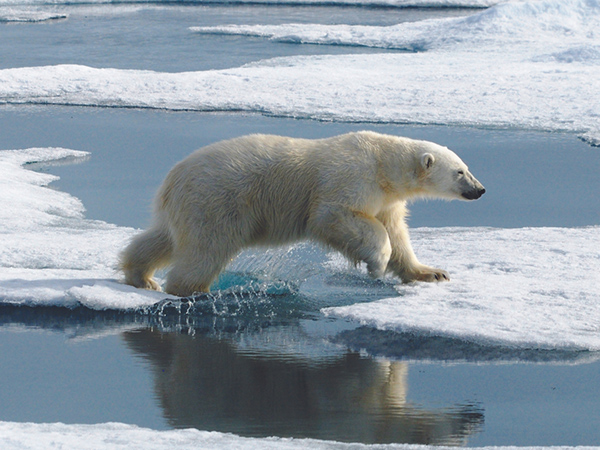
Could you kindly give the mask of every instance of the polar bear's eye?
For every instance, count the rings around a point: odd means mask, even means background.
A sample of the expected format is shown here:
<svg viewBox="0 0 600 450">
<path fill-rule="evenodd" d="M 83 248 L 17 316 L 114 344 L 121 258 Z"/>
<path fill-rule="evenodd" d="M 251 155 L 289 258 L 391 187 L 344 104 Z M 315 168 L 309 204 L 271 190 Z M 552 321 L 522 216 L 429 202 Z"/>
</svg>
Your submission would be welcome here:
<svg viewBox="0 0 600 450">
<path fill-rule="evenodd" d="M 464 175 L 464 171 L 462 170 L 458 170 L 458 175 Z"/>
</svg>

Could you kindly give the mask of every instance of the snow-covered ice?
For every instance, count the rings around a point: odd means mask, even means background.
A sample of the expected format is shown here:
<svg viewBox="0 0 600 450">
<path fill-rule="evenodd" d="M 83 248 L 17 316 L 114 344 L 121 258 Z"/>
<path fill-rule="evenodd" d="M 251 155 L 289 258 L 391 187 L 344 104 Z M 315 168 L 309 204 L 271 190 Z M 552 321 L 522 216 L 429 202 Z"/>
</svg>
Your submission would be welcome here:
<svg viewBox="0 0 600 450">
<path fill-rule="evenodd" d="M 401 53 L 334 55 L 286 57 L 260 61 L 236 68 L 182 73 L 165 73 L 65 65 L 0 70 L 0 103 L 21 104 L 51 104 L 152 108 L 207 111 L 251 111 L 274 115 L 328 120 L 438 124 L 535 129 L 574 132 L 592 144 L 600 144 L 600 35 L 600 2 L 596 0 L 538 0 L 501 4 L 462 18 L 433 19 L 389 27 L 324 26 L 320 25 L 200 29 L 195 31 L 257 34 L 300 42 L 406 48 L 414 51 Z"/>
<path fill-rule="evenodd" d="M 451 273 L 451 283 L 403 285 L 396 287 L 401 296 L 378 301 L 324 309 L 325 314 L 349 319 L 384 330 L 416 332 L 420 334 L 458 338 L 479 343 L 529 348 L 600 350 L 600 251 L 592 243 L 600 240 L 600 227 L 583 228 L 538 228 L 504 229 L 467 228 L 417 229 L 412 234 L 417 254 L 423 262 L 447 268 Z"/>
<path fill-rule="evenodd" d="M 463 17 L 439 18 L 403 23 L 391 26 L 333 25 L 295 23 L 278 25 L 231 25 L 189 28 L 193 32 L 211 34 L 235 34 L 261 37 L 282 41 L 314 44 L 360 46 L 420 51 L 443 49 L 451 51 L 466 47 L 475 52 L 481 51 L 502 53 L 506 52 L 506 44 L 510 45 L 511 50 L 518 49 L 521 57 L 546 51 L 550 48 L 569 48 L 589 45 L 592 49 L 599 45 L 596 29 L 600 13 L 597 2 L 576 0 L 557 1 L 551 0 L 534 0 L 526 2 L 509 2 Z M 593 62 L 598 56 L 589 58 Z"/>
<path fill-rule="evenodd" d="M 0 446 L 5 450 L 63 448 L 83 450 L 91 449 L 98 450 L 108 449 L 112 450 L 125 449 L 161 450 L 175 448 L 183 450 L 189 449 L 218 450 L 226 449 L 247 450 L 261 449 L 294 450 L 304 449 L 323 450 L 418 450 L 425 448 L 419 445 L 395 444 L 371 444 L 345 443 L 312 439 L 298 439 L 271 437 L 267 438 L 249 438 L 218 432 L 199 431 L 194 429 L 159 431 L 124 424 L 112 423 L 89 425 L 44 424 L 0 422 Z M 479 447 L 479 449 L 502 450 L 539 450 L 543 449 L 564 450 L 592 450 L 600 447 L 583 446 L 573 447 L 564 446 L 546 447 Z M 468 447 L 439 447 L 429 447 L 440 450 L 460 450 Z"/>
<path fill-rule="evenodd" d="M 58 178 L 50 174 L 27 170 L 24 166 L 43 163 L 72 162 L 90 156 L 85 152 L 56 148 L 32 148 L 32 149 L 0 151 L 0 202 L 3 206 L 0 213 L 0 301 L 7 304 L 52 305 L 71 307 L 82 305 L 95 309 L 126 309 L 151 304 L 166 297 L 165 295 L 137 290 L 118 283 L 116 267 L 118 253 L 133 234 L 135 230 L 102 222 L 85 219 L 83 206 L 79 200 L 67 193 L 48 188 L 48 184 Z"/>
</svg>

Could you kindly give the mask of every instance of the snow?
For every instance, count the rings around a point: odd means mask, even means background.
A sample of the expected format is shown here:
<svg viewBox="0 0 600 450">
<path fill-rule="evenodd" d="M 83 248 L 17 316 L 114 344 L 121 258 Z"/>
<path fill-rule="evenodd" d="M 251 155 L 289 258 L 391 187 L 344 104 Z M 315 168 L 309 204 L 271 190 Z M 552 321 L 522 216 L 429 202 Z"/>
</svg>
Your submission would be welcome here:
<svg viewBox="0 0 600 450">
<path fill-rule="evenodd" d="M 591 144 L 600 145 L 600 100 L 599 55 L 600 4 L 599 0 L 542 0 L 501 4 L 466 17 L 427 20 L 388 27 L 297 25 L 261 27 L 197 28 L 196 32 L 223 32 L 255 34 L 291 41 L 412 49 L 402 53 L 333 55 L 287 57 L 260 61 L 236 68 L 182 73 L 164 73 L 134 70 L 100 69 L 74 65 L 64 65 L 0 70 L 0 104 L 48 104 L 129 107 L 206 111 L 249 111 L 281 116 L 327 120 L 459 125 L 483 127 L 511 127 L 576 133 Z"/>
<path fill-rule="evenodd" d="M 99 450 L 106 449 L 116 450 L 121 449 L 133 450 L 137 449 L 150 450 L 158 450 L 176 448 L 182 450 L 190 449 L 217 450 L 227 449 L 238 450 L 271 449 L 286 450 L 309 449 L 320 450 L 418 450 L 426 448 L 418 445 L 396 444 L 377 444 L 369 445 L 353 443 L 345 443 L 312 439 L 297 439 L 272 437 L 264 438 L 249 438 L 216 432 L 200 431 L 193 429 L 158 431 L 117 423 L 109 423 L 93 425 L 68 425 L 60 423 L 44 424 L 0 422 L 0 446 L 6 450 L 29 449 L 33 450 L 55 448 L 84 450 L 89 449 Z M 581 446 L 577 447 L 558 446 L 550 447 L 479 447 L 480 449 L 509 450 L 539 450 L 543 449 L 568 450 L 576 448 L 580 450 L 596 449 L 600 447 Z M 468 447 L 441 447 L 426 447 L 441 450 L 460 450 Z"/>
</svg>

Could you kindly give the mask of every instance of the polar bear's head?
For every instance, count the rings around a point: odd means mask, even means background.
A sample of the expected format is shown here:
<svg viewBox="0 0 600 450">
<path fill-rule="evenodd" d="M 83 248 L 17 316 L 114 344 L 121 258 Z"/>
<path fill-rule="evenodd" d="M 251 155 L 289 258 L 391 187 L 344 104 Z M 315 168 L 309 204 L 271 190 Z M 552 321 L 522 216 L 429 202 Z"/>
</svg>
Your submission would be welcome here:
<svg viewBox="0 0 600 450">
<path fill-rule="evenodd" d="M 469 171 L 465 163 L 453 152 L 447 148 L 430 142 L 421 142 L 418 153 L 420 168 L 418 175 L 420 186 L 427 195 L 444 198 L 466 200 L 475 200 L 481 197 L 485 192 L 485 188 Z"/>
</svg>

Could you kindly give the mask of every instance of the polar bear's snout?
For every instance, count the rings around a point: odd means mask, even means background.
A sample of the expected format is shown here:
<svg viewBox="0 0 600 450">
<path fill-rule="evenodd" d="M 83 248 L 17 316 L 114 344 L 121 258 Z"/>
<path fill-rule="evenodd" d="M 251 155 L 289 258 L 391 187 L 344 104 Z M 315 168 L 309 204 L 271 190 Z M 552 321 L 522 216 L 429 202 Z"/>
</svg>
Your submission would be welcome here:
<svg viewBox="0 0 600 450">
<path fill-rule="evenodd" d="M 480 198 L 486 191 L 483 185 L 474 177 L 469 173 L 464 180 L 464 187 L 461 195 L 464 199 L 469 200 L 476 200 Z"/>
</svg>

